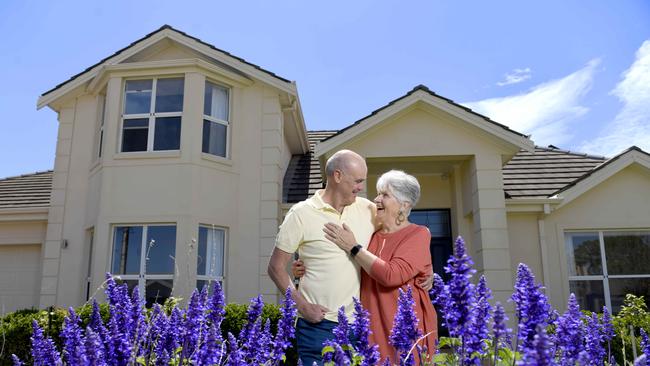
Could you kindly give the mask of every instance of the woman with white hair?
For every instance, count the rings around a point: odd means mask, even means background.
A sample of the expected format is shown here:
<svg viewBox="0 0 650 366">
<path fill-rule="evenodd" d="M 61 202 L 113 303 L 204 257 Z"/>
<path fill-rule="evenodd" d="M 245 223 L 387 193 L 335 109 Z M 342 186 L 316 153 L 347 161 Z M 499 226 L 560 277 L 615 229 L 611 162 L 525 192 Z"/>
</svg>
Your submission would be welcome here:
<svg viewBox="0 0 650 366">
<path fill-rule="evenodd" d="M 431 236 L 428 228 L 408 222 L 408 217 L 411 210 L 416 204 L 420 195 L 420 187 L 416 178 L 401 171 L 391 170 L 380 177 L 377 183 L 377 196 L 374 200 L 377 207 L 377 221 L 380 227 L 373 236 L 366 250 L 358 244 L 351 230 L 344 223 L 342 227 L 333 223 L 326 224 L 324 230 L 327 238 L 349 254 L 362 267 L 360 296 L 362 304 L 370 313 L 371 334 L 369 342 L 378 344 L 382 361 L 389 357 L 394 363 L 396 352 L 389 342 L 389 338 L 397 309 L 398 289 L 405 290 L 408 284 L 412 288 L 419 328 L 423 335 L 430 334 L 423 341 L 429 355 L 433 355 L 437 336 L 437 315 L 426 290 L 416 285 L 416 278 L 426 276 L 433 272 L 429 246 Z M 416 354 L 416 364 L 420 363 Z"/>
</svg>

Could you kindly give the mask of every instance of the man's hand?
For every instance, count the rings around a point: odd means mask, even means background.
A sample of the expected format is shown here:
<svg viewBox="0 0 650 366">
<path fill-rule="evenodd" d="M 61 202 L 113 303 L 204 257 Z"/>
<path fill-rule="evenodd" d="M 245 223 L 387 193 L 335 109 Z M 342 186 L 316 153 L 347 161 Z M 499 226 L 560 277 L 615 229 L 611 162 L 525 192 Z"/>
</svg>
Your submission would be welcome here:
<svg viewBox="0 0 650 366">
<path fill-rule="evenodd" d="M 306 271 L 306 269 L 302 260 L 298 259 L 292 262 L 292 266 L 291 268 L 292 274 L 294 278 L 300 278 L 304 276 Z"/>
<path fill-rule="evenodd" d="M 305 320 L 311 323 L 317 323 L 323 320 L 326 313 L 330 311 L 325 307 L 317 304 L 313 304 L 306 302 L 298 306 L 298 311 L 301 313 Z"/>
<path fill-rule="evenodd" d="M 428 292 L 431 290 L 433 283 L 433 273 L 428 274 L 430 275 L 424 276 L 418 276 L 416 279 L 416 285 L 422 289 Z"/>
</svg>

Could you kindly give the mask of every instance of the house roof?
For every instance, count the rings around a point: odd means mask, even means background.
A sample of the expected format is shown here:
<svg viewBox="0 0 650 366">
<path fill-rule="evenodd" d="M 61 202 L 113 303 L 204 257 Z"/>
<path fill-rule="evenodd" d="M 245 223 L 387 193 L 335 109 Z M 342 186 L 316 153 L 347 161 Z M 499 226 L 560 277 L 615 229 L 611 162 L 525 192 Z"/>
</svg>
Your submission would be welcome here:
<svg viewBox="0 0 650 366">
<path fill-rule="evenodd" d="M 553 195 L 557 190 L 570 184 L 602 164 L 607 159 L 603 157 L 584 154 L 553 148 L 535 147 L 533 152 L 521 150 L 504 166 L 503 171 L 504 195 L 508 198 L 516 199 L 547 198 Z M 303 155 L 293 155 L 284 179 L 283 203 L 296 203 L 314 194 L 316 190 L 323 187 L 324 182 L 321 176 L 320 163 L 313 153 L 314 145 L 334 136 L 338 131 L 332 130 L 328 131 L 309 131 L 310 153 Z"/>
<path fill-rule="evenodd" d="M 146 41 L 158 34 L 165 31 L 175 33 L 188 39 L 199 43 L 200 45 L 205 46 L 212 50 L 217 52 L 222 55 L 251 67 L 255 70 L 272 77 L 284 83 L 294 85 L 291 81 L 263 68 L 244 59 L 236 56 L 228 52 L 218 48 L 198 38 L 174 28 L 169 25 L 163 25 L 162 27 L 133 42 L 127 46 L 117 51 L 111 55 L 88 67 L 81 72 L 71 77 L 67 80 L 57 85 L 53 88 L 43 93 L 39 99 L 39 109 L 42 100 L 58 90 L 79 79 L 83 76 L 91 72 L 95 73 L 100 69 L 103 64 L 107 63 L 112 59 L 117 58 L 128 50 L 144 41 Z"/>
<path fill-rule="evenodd" d="M 595 168 L 587 172 L 577 179 L 556 191 L 551 194 L 552 197 L 561 197 L 563 200 L 561 205 L 565 205 L 595 186 L 629 166 L 636 163 L 650 170 L 650 154 L 636 146 L 632 146 L 619 154 L 607 160 Z"/>
<path fill-rule="evenodd" d="M 404 95 L 371 112 L 371 113 L 346 127 L 329 136 L 323 140 L 325 144 L 320 146 L 322 150 L 323 146 L 327 146 L 326 150 L 335 146 L 329 142 L 338 139 L 348 139 L 361 132 L 365 129 L 367 125 L 372 125 L 377 122 L 377 115 L 393 108 L 399 110 L 406 107 L 404 106 L 397 107 L 400 103 L 413 96 L 421 98 L 424 96 L 424 99 L 420 99 L 444 109 L 477 126 L 498 136 L 514 144 L 520 148 L 533 148 L 533 143 L 529 140 L 529 136 L 516 131 L 485 116 L 476 112 L 469 108 L 457 103 L 450 99 L 441 96 L 430 90 L 427 86 L 420 84 L 415 87 Z M 315 151 L 318 156 L 322 155 L 325 151 Z M 344 137 L 340 135 L 348 135 L 350 136 Z"/>
<path fill-rule="evenodd" d="M 52 187 L 52 180 L 53 172 L 51 171 L 38 172 L 19 176 L 0 179 L 0 209 L 33 208 L 45 208 L 49 206 Z"/>
<path fill-rule="evenodd" d="M 507 198 L 546 198 L 552 196 L 558 190 L 571 184 L 603 163 L 607 158 L 563 150 L 552 147 L 546 148 L 537 146 L 533 152 L 519 151 L 503 168 L 503 178 L 504 190 Z"/>
</svg>

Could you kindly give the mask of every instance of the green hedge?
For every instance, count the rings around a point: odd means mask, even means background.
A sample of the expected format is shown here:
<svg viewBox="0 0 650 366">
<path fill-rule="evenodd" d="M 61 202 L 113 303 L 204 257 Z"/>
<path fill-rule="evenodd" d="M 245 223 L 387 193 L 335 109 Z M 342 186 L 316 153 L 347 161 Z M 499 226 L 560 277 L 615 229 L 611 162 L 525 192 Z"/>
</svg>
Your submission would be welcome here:
<svg viewBox="0 0 650 366">
<path fill-rule="evenodd" d="M 48 336 L 52 337 L 60 351 L 61 343 L 59 336 L 62 327 L 64 318 L 68 313 L 67 309 L 55 308 L 48 310 L 25 309 L 11 313 L 0 319 L 0 349 L 2 353 L 0 357 L 0 366 L 12 366 L 11 354 L 15 354 L 22 360 L 27 361 L 26 364 L 31 364 L 30 347 L 30 339 L 32 332 L 32 320 L 36 320 Z M 221 327 L 224 337 L 229 332 L 237 336 L 246 322 L 248 305 L 230 303 L 225 307 L 226 314 Z M 262 313 L 262 320 L 271 319 L 271 330 L 275 334 L 277 327 L 277 323 L 280 318 L 280 311 L 278 306 L 274 304 L 265 304 Z M 84 329 L 88 323 L 92 308 L 91 304 L 74 309 L 82 320 Z M 297 365 L 297 354 L 294 346 L 287 351 L 287 365 Z M 100 312 L 105 323 L 109 318 L 108 304 L 100 304 Z M 1 345 L 4 339 L 4 347 Z"/>
</svg>

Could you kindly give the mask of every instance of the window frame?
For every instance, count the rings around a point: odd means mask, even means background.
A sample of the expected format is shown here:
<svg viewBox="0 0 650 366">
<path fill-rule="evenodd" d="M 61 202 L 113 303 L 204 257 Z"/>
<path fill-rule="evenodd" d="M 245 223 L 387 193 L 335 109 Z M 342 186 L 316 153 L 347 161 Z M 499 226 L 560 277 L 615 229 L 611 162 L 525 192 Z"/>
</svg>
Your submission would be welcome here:
<svg viewBox="0 0 650 366">
<path fill-rule="evenodd" d="M 147 280 L 171 280 L 172 284 L 176 281 L 175 276 L 176 269 L 170 274 L 146 274 L 146 264 L 148 253 L 148 246 L 147 239 L 149 227 L 171 226 L 176 228 L 176 233 L 178 236 L 178 227 L 177 223 L 119 223 L 111 225 L 111 240 L 110 253 L 108 267 L 113 278 L 118 278 L 123 281 L 138 281 L 138 286 L 139 294 L 141 299 L 146 299 L 146 284 Z M 119 227 L 142 227 L 142 232 L 139 270 L 139 274 L 120 274 L 112 273 L 113 267 L 115 241 L 116 229 Z M 174 263 L 176 255 L 177 236 L 174 239 Z"/>
<path fill-rule="evenodd" d="M 232 109 L 232 87 L 222 83 L 206 78 L 204 84 L 203 92 L 202 94 L 204 99 L 202 105 L 203 105 L 201 129 L 201 136 L 203 136 L 203 121 L 207 120 L 207 121 L 225 126 L 226 130 L 226 137 L 225 156 L 222 156 L 203 151 L 203 145 L 201 149 L 202 154 L 219 159 L 230 159 L 231 131 Z M 227 103 L 228 107 L 227 120 L 224 120 L 214 117 L 205 114 L 205 91 L 209 84 L 212 84 L 218 87 L 224 88 L 227 92 L 228 99 Z"/>
<path fill-rule="evenodd" d="M 185 102 L 185 83 L 186 79 L 185 75 L 165 75 L 163 76 L 139 77 L 125 78 L 123 81 L 121 91 L 122 94 L 120 118 L 119 139 L 119 154 L 133 154 L 179 151 L 181 150 L 183 123 L 183 106 Z M 183 82 L 183 101 L 180 112 L 155 112 L 156 104 L 156 97 L 158 81 L 162 79 L 181 79 Z M 167 117 L 179 117 L 181 122 L 179 141 L 179 148 L 168 150 L 154 150 L 155 139 L 155 130 L 156 118 L 164 118 Z M 144 81 L 147 80 L 152 80 L 150 105 L 148 113 L 143 113 L 125 114 L 127 92 L 126 87 L 127 82 L 132 81 Z M 123 146 L 124 124 L 125 120 L 133 120 L 136 119 L 148 119 L 147 136 L 147 146 L 146 150 L 128 151 L 123 151 Z"/>
<path fill-rule="evenodd" d="M 565 230 L 564 235 L 564 251 L 566 259 L 565 263 L 567 267 L 567 279 L 569 292 L 570 294 L 570 285 L 571 281 L 602 281 L 603 289 L 603 294 L 606 306 L 611 313 L 613 312 L 610 288 L 609 279 L 637 279 L 646 278 L 650 279 L 650 273 L 644 274 L 636 274 L 614 275 L 608 273 L 607 262 L 607 254 L 605 250 L 605 233 L 623 233 L 628 232 L 633 233 L 637 233 L 641 232 L 650 234 L 650 228 L 629 228 L 627 229 L 613 229 L 591 230 L 586 229 L 582 230 Z M 571 270 L 569 260 L 574 254 L 568 252 L 573 247 L 572 237 L 577 234 L 593 234 L 598 235 L 600 256 L 602 269 L 602 274 L 582 275 L 571 275 Z"/>
<path fill-rule="evenodd" d="M 107 104 L 107 99 L 106 94 L 100 94 L 98 100 L 98 104 L 100 111 L 98 118 L 99 119 L 99 123 L 97 134 L 97 148 L 95 156 L 95 160 L 101 160 L 103 156 L 104 139 L 105 131 L 106 110 Z"/>
<path fill-rule="evenodd" d="M 197 286 L 199 281 L 205 281 L 211 289 L 211 283 L 215 281 L 219 281 L 221 283 L 221 287 L 225 294 L 225 282 L 227 270 L 226 267 L 227 250 L 227 246 L 229 235 L 228 228 L 222 226 L 206 224 L 199 224 L 197 234 L 198 234 L 202 227 L 208 230 L 218 230 L 223 231 L 223 255 L 221 259 L 221 263 L 222 273 L 220 276 L 212 276 L 206 273 L 205 275 L 198 275 L 199 269 L 198 263 L 200 240 L 201 239 L 197 240 L 197 257 L 196 282 L 195 286 L 198 290 L 202 290 Z M 209 248 L 206 243 L 206 252 L 207 254 L 209 250 Z M 198 239 L 201 235 L 197 235 Z M 209 256 L 206 254 L 207 258 Z"/>
</svg>

